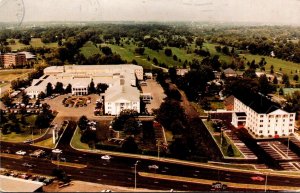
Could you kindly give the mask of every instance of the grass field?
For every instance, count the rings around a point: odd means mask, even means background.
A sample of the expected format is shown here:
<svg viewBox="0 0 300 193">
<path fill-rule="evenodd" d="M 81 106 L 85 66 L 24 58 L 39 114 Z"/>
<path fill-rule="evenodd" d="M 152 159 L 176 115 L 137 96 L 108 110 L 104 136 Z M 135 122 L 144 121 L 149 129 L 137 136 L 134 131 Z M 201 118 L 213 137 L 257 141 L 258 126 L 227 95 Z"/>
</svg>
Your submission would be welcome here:
<svg viewBox="0 0 300 193">
<path fill-rule="evenodd" d="M 80 52 L 87 58 L 88 58 L 96 54 L 101 54 L 101 52 L 92 42 L 88 41 L 89 42 L 86 42 L 84 46 L 80 49 Z"/>
<path fill-rule="evenodd" d="M 37 146 L 49 148 L 54 148 L 55 146 L 55 144 L 53 144 L 53 140 L 54 139 L 50 138 L 48 139 L 47 139 L 43 141 L 36 143 L 34 144 Z"/>
<path fill-rule="evenodd" d="M 13 51 L 16 50 L 22 49 L 26 47 L 32 46 L 33 47 L 44 47 L 44 46 L 49 48 L 53 48 L 58 47 L 58 44 L 56 43 L 52 43 L 44 44 L 41 40 L 41 38 L 32 38 L 30 44 L 31 45 L 27 45 L 20 43 L 18 39 L 13 39 L 15 40 L 15 44 L 12 45 L 11 43 L 9 46 Z M 10 40 L 11 39 L 6 40 L 9 42 Z"/>
<path fill-rule="evenodd" d="M 19 78 L 24 78 L 26 77 L 28 73 L 33 71 L 33 69 L 11 69 L 7 70 L 0 70 L 0 81 L 9 81 Z"/>
<path fill-rule="evenodd" d="M 82 143 L 80 140 L 81 136 L 80 131 L 81 130 L 77 127 L 74 135 L 72 139 L 71 140 L 71 146 L 78 149 L 90 149 L 88 145 L 89 144 Z"/>
<path fill-rule="evenodd" d="M 270 68 L 272 64 L 274 67 L 274 72 L 285 73 L 289 75 L 291 81 L 293 80 L 293 76 L 297 73 L 295 73 L 296 69 L 298 71 L 298 75 L 300 75 L 300 64 L 295 63 L 279 59 L 266 56 L 257 55 L 245 54 L 240 54 L 240 56 L 244 56 L 250 63 L 253 60 L 255 60 L 257 64 L 261 59 L 263 57 L 264 57 L 267 63 L 265 67 L 266 71 L 269 72 L 270 72 Z M 280 71 L 280 69 L 281 67 L 282 71 Z M 292 74 L 291 72 L 292 70 Z"/>
</svg>

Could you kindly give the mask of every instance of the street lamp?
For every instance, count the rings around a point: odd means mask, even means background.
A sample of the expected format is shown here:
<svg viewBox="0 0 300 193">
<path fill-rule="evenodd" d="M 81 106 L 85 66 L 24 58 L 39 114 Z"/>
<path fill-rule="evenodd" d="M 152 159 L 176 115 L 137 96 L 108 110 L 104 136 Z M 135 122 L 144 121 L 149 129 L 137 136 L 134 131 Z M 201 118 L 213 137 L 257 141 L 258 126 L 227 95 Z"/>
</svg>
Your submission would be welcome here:
<svg viewBox="0 0 300 193">
<path fill-rule="evenodd" d="M 264 192 L 268 191 L 267 190 L 267 183 L 268 173 L 266 173 L 265 185 L 265 189 Z"/>
<path fill-rule="evenodd" d="M 137 181 L 137 165 L 140 161 L 137 160 L 135 164 L 134 163 L 135 169 L 135 189 L 136 191 Z"/>
<path fill-rule="evenodd" d="M 160 158 L 160 140 L 158 138 L 157 142 L 158 154 L 158 161 Z"/>
<path fill-rule="evenodd" d="M 289 142 L 290 140 L 288 135 L 288 139 L 287 150 L 287 157 L 289 153 Z"/>
</svg>

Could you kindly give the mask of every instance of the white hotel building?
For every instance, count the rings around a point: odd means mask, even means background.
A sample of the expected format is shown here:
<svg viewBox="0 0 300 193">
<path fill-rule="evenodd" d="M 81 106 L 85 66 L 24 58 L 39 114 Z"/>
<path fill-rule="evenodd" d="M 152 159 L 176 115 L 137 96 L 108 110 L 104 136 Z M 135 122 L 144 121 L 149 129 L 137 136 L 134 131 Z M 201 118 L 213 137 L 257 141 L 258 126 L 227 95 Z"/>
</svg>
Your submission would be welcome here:
<svg viewBox="0 0 300 193">
<path fill-rule="evenodd" d="M 294 133 L 295 121 L 295 113 L 289 113 L 281 109 L 277 104 L 262 96 L 258 95 L 249 96 L 245 97 L 239 97 L 235 96 L 234 101 L 234 112 L 232 116 L 232 124 L 236 127 L 242 127 L 246 128 L 249 132 L 253 134 L 257 137 L 274 137 L 274 138 L 287 136 L 290 134 Z"/>
<path fill-rule="evenodd" d="M 54 66 L 48 67 L 44 69 L 44 75 L 38 79 L 34 79 L 30 87 L 25 90 L 27 94 L 31 98 L 36 98 L 42 92 L 46 93 L 46 88 L 48 83 L 51 83 L 54 88 L 57 82 L 61 82 L 65 89 L 70 83 L 72 87 L 72 95 L 78 96 L 87 95 L 88 93 L 88 87 L 93 79 L 95 86 L 99 83 L 104 83 L 110 86 L 104 94 L 105 112 L 107 114 L 115 115 L 119 114 L 121 110 L 127 108 L 136 110 L 140 113 L 140 91 L 136 87 L 137 80 L 143 80 L 143 68 L 140 66 L 129 64 L 125 64 L 123 65 L 76 65 Z"/>
</svg>

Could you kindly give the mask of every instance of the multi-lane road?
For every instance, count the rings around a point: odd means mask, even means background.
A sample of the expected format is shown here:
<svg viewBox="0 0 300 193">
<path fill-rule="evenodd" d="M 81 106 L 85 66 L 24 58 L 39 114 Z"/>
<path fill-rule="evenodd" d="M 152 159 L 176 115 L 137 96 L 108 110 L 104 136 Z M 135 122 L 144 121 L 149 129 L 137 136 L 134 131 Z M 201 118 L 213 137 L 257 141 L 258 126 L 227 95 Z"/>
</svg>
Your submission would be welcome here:
<svg viewBox="0 0 300 193">
<path fill-rule="evenodd" d="M 137 172 L 143 172 L 173 176 L 168 180 L 157 179 L 137 176 L 137 186 L 141 188 L 169 190 L 171 189 L 178 190 L 210 190 L 211 185 L 204 185 L 190 182 L 174 181 L 177 176 L 185 177 L 195 179 L 204 179 L 208 180 L 249 184 L 260 184 L 263 188 L 266 181 L 253 181 L 250 177 L 257 176 L 264 176 L 257 173 L 236 171 L 226 171 L 226 169 L 221 169 L 207 168 L 198 166 L 186 165 L 179 163 L 168 163 L 160 161 L 149 160 L 141 158 L 133 158 L 114 156 L 109 160 L 100 159 L 103 154 L 84 152 L 78 151 L 70 147 L 70 141 L 76 125 L 72 121 L 62 137 L 58 146 L 63 152 L 61 157 L 65 158 L 67 162 L 87 165 L 83 168 L 68 167 L 60 165 L 60 168 L 64 169 L 66 173 L 72 176 L 71 179 L 100 183 L 129 187 L 134 187 L 135 170 L 134 165 L 138 159 Z M 16 159 L 5 156 L 1 156 L 1 167 L 4 168 L 47 175 L 52 175 L 52 171 L 56 166 L 49 159 L 41 158 L 32 158 L 25 155 L 20 159 Z M 300 177 L 296 178 L 287 176 L 278 176 L 270 175 L 267 182 L 268 186 L 283 186 L 300 187 Z M 14 153 L 19 150 L 27 151 L 27 155 L 37 149 L 41 148 L 26 144 L 16 144 L 1 142 L 1 151 L 9 150 Z M 25 162 L 32 164 L 37 166 L 31 168 L 21 166 Z M 154 165 L 158 165 L 159 169 L 149 169 L 148 165 Z M 43 149 L 49 154 L 51 154 L 51 149 Z M 235 189 L 229 186 L 230 191 Z"/>
</svg>

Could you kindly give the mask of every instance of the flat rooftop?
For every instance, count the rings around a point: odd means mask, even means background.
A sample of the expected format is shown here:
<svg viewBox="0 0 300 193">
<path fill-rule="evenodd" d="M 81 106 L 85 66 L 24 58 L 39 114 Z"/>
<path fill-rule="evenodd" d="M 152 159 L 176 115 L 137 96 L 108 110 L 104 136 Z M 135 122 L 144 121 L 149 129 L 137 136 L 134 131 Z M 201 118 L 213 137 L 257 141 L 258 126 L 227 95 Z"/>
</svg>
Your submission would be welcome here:
<svg viewBox="0 0 300 193">
<path fill-rule="evenodd" d="M 0 175 L 0 191 L 3 192 L 34 192 L 36 191 L 43 186 L 43 183 L 34 181 L 11 177 Z"/>
</svg>

